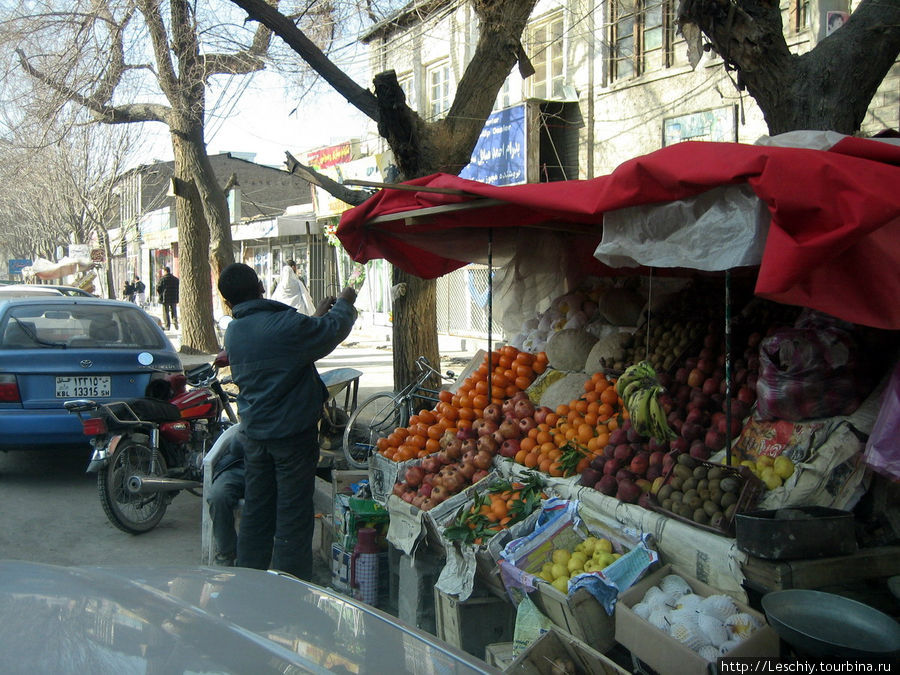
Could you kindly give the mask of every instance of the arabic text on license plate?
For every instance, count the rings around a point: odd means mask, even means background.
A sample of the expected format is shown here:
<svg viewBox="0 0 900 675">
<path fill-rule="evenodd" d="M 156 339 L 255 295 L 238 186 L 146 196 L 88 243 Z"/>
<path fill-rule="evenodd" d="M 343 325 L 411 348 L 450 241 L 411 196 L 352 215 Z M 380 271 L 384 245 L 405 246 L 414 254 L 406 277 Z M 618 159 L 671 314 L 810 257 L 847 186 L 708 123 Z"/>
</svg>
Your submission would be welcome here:
<svg viewBox="0 0 900 675">
<path fill-rule="evenodd" d="M 110 376 L 58 376 L 56 379 L 56 398 L 101 397 L 111 397 L 111 391 Z"/>
</svg>

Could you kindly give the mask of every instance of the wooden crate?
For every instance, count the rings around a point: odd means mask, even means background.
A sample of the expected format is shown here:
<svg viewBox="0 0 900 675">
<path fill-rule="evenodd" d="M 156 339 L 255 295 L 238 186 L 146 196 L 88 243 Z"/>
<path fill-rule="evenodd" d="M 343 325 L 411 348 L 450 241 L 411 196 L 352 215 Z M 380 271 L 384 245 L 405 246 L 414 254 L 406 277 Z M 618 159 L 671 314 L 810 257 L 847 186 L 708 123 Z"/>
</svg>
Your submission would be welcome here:
<svg viewBox="0 0 900 675">
<path fill-rule="evenodd" d="M 607 651 L 615 645 L 615 622 L 613 616 L 608 615 L 603 607 L 591 593 L 582 587 L 569 595 L 563 594 L 548 583 L 538 582 L 536 591 L 530 595 L 537 607 L 557 626 L 567 633 L 588 644 L 594 649 L 602 653 Z"/>
<path fill-rule="evenodd" d="M 853 555 L 818 559 L 782 561 L 765 560 L 751 556 L 741 567 L 748 587 L 761 592 L 765 592 L 795 588 L 812 589 L 870 579 L 900 575 L 900 546 L 884 546 L 874 548 L 862 549 Z"/>
<path fill-rule="evenodd" d="M 485 647 L 485 655 L 484 659 L 486 663 L 500 670 L 507 668 L 514 660 L 513 651 L 513 642 L 501 642 L 499 643 L 490 644 Z"/>
<path fill-rule="evenodd" d="M 570 660 L 575 667 L 575 672 L 596 675 L 627 675 L 628 671 L 622 668 L 599 652 L 570 634 L 553 626 L 549 631 L 540 636 L 505 669 L 505 673 L 520 675 L 543 675 L 552 671 L 552 663 L 554 659 L 562 658 Z"/>
<path fill-rule="evenodd" d="M 454 597 L 435 588 L 435 603 L 436 633 L 439 638 L 481 659 L 485 658 L 487 645 L 494 643 L 512 640 L 516 614 L 515 607 L 509 602 L 494 596 L 476 597 L 461 602 Z"/>
</svg>

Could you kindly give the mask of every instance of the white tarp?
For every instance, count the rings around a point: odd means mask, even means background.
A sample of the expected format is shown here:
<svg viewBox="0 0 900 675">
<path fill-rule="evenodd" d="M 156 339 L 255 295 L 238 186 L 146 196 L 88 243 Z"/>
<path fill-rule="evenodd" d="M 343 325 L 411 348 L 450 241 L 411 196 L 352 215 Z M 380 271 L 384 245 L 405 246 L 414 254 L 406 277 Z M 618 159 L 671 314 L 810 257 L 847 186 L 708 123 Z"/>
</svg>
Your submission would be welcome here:
<svg viewBox="0 0 900 675">
<path fill-rule="evenodd" d="M 37 258 L 31 266 L 22 269 L 22 273 L 24 277 L 35 276 L 43 280 L 60 279 L 70 275 L 89 270 L 93 267 L 93 261 L 88 257 L 72 257 L 66 256 L 55 262 L 42 258 Z"/>
<path fill-rule="evenodd" d="M 737 267 L 757 265 L 761 262 L 770 220 L 769 211 L 749 186 L 743 184 L 715 188 L 693 198 L 674 202 L 633 207 L 608 212 L 603 215 L 603 234 L 594 256 L 603 263 L 612 267 L 637 267 L 688 268 L 709 271 L 721 271 Z"/>
</svg>

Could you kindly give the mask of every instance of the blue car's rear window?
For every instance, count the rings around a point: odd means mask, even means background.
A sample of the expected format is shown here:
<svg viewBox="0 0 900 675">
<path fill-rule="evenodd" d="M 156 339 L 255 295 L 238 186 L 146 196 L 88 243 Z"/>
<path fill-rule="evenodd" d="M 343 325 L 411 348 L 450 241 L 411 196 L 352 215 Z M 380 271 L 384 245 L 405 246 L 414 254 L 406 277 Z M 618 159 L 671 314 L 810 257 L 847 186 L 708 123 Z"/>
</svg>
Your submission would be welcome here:
<svg viewBox="0 0 900 675">
<path fill-rule="evenodd" d="M 150 319 L 139 309 L 125 306 L 93 305 L 50 305 L 30 304 L 10 308 L 0 324 L 0 349 L 62 348 L 143 349 L 161 349 L 167 346 Z"/>
</svg>

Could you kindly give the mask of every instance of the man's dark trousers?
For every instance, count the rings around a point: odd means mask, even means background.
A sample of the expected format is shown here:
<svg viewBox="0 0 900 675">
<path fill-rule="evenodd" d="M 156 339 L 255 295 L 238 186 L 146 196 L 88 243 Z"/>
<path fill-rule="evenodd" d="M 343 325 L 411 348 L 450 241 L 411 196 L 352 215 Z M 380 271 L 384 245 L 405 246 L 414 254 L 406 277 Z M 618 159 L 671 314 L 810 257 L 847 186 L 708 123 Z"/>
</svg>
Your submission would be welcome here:
<svg viewBox="0 0 900 675">
<path fill-rule="evenodd" d="M 317 427 L 313 426 L 291 438 L 265 441 L 251 439 L 241 434 L 245 450 L 245 500 L 241 518 L 238 546 L 237 566 L 283 571 L 305 580 L 312 580 L 312 541 L 314 525 L 314 507 L 315 473 L 319 456 Z"/>
</svg>

